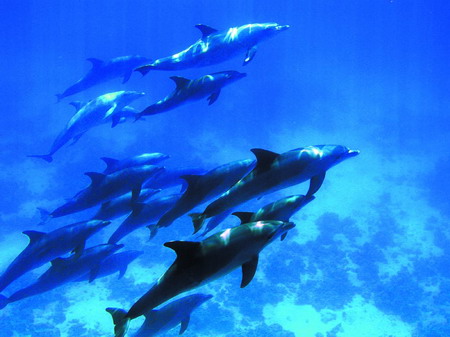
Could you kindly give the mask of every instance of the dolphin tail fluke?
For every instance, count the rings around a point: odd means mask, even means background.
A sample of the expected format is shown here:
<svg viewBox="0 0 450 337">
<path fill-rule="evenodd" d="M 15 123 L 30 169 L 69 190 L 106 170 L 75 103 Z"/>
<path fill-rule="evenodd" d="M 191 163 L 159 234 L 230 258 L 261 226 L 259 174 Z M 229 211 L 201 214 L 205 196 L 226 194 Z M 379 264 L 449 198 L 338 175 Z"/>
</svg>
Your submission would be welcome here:
<svg viewBox="0 0 450 337">
<path fill-rule="evenodd" d="M 144 77 L 153 67 L 154 66 L 150 64 L 148 65 L 141 66 L 135 69 L 135 71 L 136 71 L 140 72 Z"/>
<path fill-rule="evenodd" d="M 150 235 L 149 240 L 153 239 L 156 235 L 158 231 L 158 227 L 159 228 L 157 224 L 152 224 L 147 226 L 146 226 L 150 231 Z"/>
<path fill-rule="evenodd" d="M 203 226 L 204 220 L 206 219 L 206 215 L 205 215 L 202 213 L 192 213 L 188 215 L 191 217 L 193 222 L 194 230 L 193 234 L 196 234 Z"/>
<path fill-rule="evenodd" d="M 130 319 L 126 317 L 126 311 L 122 309 L 116 308 L 106 308 L 106 311 L 111 314 L 113 320 L 115 337 L 124 337 L 128 329 Z"/>
<path fill-rule="evenodd" d="M 40 214 L 41 222 L 37 225 L 43 225 L 47 223 L 51 218 L 51 213 L 47 210 L 43 208 L 37 207 L 38 210 Z"/>
<path fill-rule="evenodd" d="M 4 308 L 9 302 L 8 298 L 0 294 L 0 310 Z"/>
<path fill-rule="evenodd" d="M 51 162 L 53 161 L 52 155 L 50 154 L 46 154 L 48 155 L 29 155 L 26 157 L 35 158 L 40 158 L 50 163 Z"/>
</svg>

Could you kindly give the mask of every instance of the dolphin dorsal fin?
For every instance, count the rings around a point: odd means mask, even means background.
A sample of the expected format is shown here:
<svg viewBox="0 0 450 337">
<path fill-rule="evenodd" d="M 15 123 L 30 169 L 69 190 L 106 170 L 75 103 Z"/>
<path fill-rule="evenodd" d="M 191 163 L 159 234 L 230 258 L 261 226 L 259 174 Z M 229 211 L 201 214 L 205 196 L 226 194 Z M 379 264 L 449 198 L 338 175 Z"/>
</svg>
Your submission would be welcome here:
<svg viewBox="0 0 450 337">
<path fill-rule="evenodd" d="M 178 90 L 185 87 L 189 84 L 191 80 L 188 79 L 183 77 L 177 76 L 171 76 L 170 79 L 171 79 L 175 82 L 176 86 L 176 90 Z"/>
<path fill-rule="evenodd" d="M 93 68 L 97 68 L 103 65 L 104 63 L 105 62 L 101 60 L 96 58 L 88 58 L 87 61 L 91 62 Z"/>
<path fill-rule="evenodd" d="M 188 241 L 172 241 L 164 243 L 164 247 L 165 246 L 174 250 L 177 255 L 177 259 L 186 259 L 191 258 L 197 255 L 197 252 L 200 247 L 200 242 Z"/>
<path fill-rule="evenodd" d="M 84 174 L 90 178 L 91 180 L 91 186 L 94 186 L 99 184 L 103 181 L 106 176 L 106 175 L 101 173 L 95 172 L 85 172 Z"/>
<path fill-rule="evenodd" d="M 107 166 L 105 170 L 105 171 L 109 171 L 110 170 L 115 166 L 116 166 L 119 161 L 119 160 L 107 157 L 101 157 L 100 159 L 105 162 L 105 163 Z"/>
<path fill-rule="evenodd" d="M 77 111 L 78 111 L 87 103 L 80 101 L 75 101 L 68 103 L 73 106 L 76 110 Z"/>
<path fill-rule="evenodd" d="M 235 212 L 231 214 L 237 217 L 241 220 L 241 224 L 243 224 L 251 222 L 251 220 L 252 216 L 256 213 L 250 212 Z"/>
<path fill-rule="evenodd" d="M 268 169 L 279 155 L 279 154 L 274 152 L 262 149 L 254 148 L 256 149 L 251 149 L 251 150 L 254 154 L 257 160 L 256 167 L 255 165 L 255 170 L 261 171 L 260 170 L 264 171 Z"/>
<path fill-rule="evenodd" d="M 202 34 L 202 39 L 210 35 L 211 34 L 218 32 L 218 30 L 206 25 L 202 24 L 198 24 L 194 26 L 199 29 Z"/>
<path fill-rule="evenodd" d="M 24 234 L 28 236 L 30 240 L 29 244 L 31 245 L 32 244 L 40 240 L 46 233 L 37 231 L 35 231 L 29 230 L 31 231 L 27 231 L 21 232 Z"/>
</svg>

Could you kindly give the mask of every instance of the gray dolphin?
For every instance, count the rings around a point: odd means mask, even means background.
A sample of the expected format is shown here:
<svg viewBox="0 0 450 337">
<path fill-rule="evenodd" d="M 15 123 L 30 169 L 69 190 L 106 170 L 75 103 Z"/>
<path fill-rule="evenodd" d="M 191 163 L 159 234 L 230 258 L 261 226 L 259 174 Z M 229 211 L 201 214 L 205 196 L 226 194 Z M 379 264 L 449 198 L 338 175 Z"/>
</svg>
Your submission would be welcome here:
<svg viewBox="0 0 450 337">
<path fill-rule="evenodd" d="M 192 294 L 171 302 L 158 310 L 151 310 L 144 314 L 146 319 L 139 329 L 132 337 L 149 337 L 156 336 L 168 331 L 181 323 L 179 334 L 180 335 L 184 333 L 188 327 L 192 312 L 204 303 L 213 297 L 212 295 L 196 294 Z M 113 317 L 113 321 L 119 321 L 126 315 L 126 311 L 119 309 L 111 309 L 108 311 Z"/>
<path fill-rule="evenodd" d="M 33 231 L 24 231 L 23 233 L 29 237 L 30 241 L 27 247 L 17 256 L 0 277 L 0 292 L 15 280 L 27 272 L 39 267 L 50 261 L 71 251 L 75 252 L 77 256 L 81 254 L 84 248 L 86 240 L 91 236 L 109 224 L 110 221 L 91 220 L 80 222 L 66 226 L 60 228 L 48 233 Z"/>
<path fill-rule="evenodd" d="M 116 197 L 123 195 L 131 190 L 132 192 L 131 202 L 137 201 L 140 194 L 142 183 L 165 168 L 152 165 L 144 165 L 127 168 L 109 175 L 105 175 L 101 173 L 93 172 L 88 172 L 84 173 L 91 179 L 91 184 L 86 188 L 82 190 L 66 203 L 47 215 L 49 217 L 54 218 L 78 212 L 92 207 L 100 203 L 103 203 Z"/>
<path fill-rule="evenodd" d="M 161 162 L 170 158 L 170 156 L 160 153 L 145 153 L 138 155 L 119 160 L 108 157 L 99 158 L 104 161 L 107 166 L 103 172 L 103 174 L 109 174 L 131 167 L 145 165 L 155 165 Z"/>
<path fill-rule="evenodd" d="M 52 156 L 63 146 L 71 140 L 73 140 L 73 143 L 77 142 L 85 132 L 96 126 L 112 121 L 114 117 L 117 113 L 117 117 L 121 118 L 121 111 L 129 104 L 136 99 L 142 97 L 144 93 L 133 91 L 118 91 L 102 95 L 82 106 L 77 105 L 77 103 L 74 103 L 77 109 L 76 113 L 70 120 L 66 126 L 54 141 L 48 154 L 42 155 L 30 155 L 27 157 L 34 157 L 43 159 L 50 163 L 53 159 Z"/>
<path fill-rule="evenodd" d="M 229 273 L 242 265 L 242 277 L 241 288 L 248 285 L 256 272 L 259 254 L 265 246 L 294 227 L 294 223 L 278 221 L 260 221 L 242 225 L 224 230 L 224 231 L 209 237 L 200 242 L 180 241 L 167 242 L 163 245 L 174 250 L 178 257 L 165 273 L 159 279 L 154 286 L 135 303 L 126 314 L 121 315 L 114 320 L 116 337 L 123 337 L 128 329 L 129 321 L 142 315 L 175 296 L 198 287 Z M 116 312 L 116 308 L 107 308 L 107 312 Z"/>
<path fill-rule="evenodd" d="M 121 224 L 111 236 L 108 243 L 117 243 L 124 237 L 139 228 L 147 225 L 151 233 L 151 238 L 155 235 L 157 228 L 153 228 L 156 226 L 151 224 L 156 221 L 166 212 L 174 206 L 181 196 L 181 194 L 172 194 L 174 195 L 163 196 L 152 199 L 145 203 L 137 203 L 133 204 L 133 211 Z"/>
<path fill-rule="evenodd" d="M 130 192 L 113 199 L 112 199 L 101 204 L 101 206 L 96 213 L 91 219 L 108 220 L 112 220 L 132 212 L 134 203 L 132 201 L 132 192 Z M 141 203 L 145 202 L 156 194 L 160 192 L 160 190 L 148 189 L 142 189 L 136 202 Z"/>
<path fill-rule="evenodd" d="M 246 74 L 235 71 L 224 71 L 203 76 L 194 80 L 190 80 L 183 77 L 174 76 L 170 77 L 176 83 L 176 89 L 168 96 L 154 104 L 149 106 L 140 113 L 135 119 L 139 119 L 142 116 L 158 114 L 173 109 L 190 101 L 203 99 L 203 98 L 208 97 L 209 105 L 213 104 L 218 98 L 222 88 L 227 85 L 246 76 Z"/>
<path fill-rule="evenodd" d="M 254 164 L 253 160 L 248 159 L 244 160 L 240 160 L 225 164 L 207 172 L 203 175 L 195 175 L 183 176 L 182 178 L 186 180 L 188 184 L 188 188 L 183 195 L 172 208 L 161 217 L 155 227 L 153 227 L 152 236 L 154 236 L 158 228 L 167 227 L 174 221 L 191 210 L 198 205 L 218 196 L 226 191 L 250 171 Z"/>
<path fill-rule="evenodd" d="M 116 253 L 109 256 L 101 263 L 97 274 L 96 279 L 108 276 L 113 274 L 119 271 L 119 280 L 125 275 L 129 264 L 143 254 L 143 251 L 131 250 L 127 251 Z M 81 277 L 75 280 L 75 282 L 89 281 L 90 277 L 90 273 L 88 272 Z"/>
<path fill-rule="evenodd" d="M 79 278 L 90 271 L 90 276 L 89 281 L 91 282 L 96 278 L 101 264 L 104 259 L 124 246 L 122 245 L 103 244 L 90 248 L 84 250 L 81 256 L 72 256 L 68 258 L 58 258 L 52 261 L 52 265 L 44 274 L 40 276 L 36 282 L 16 292 L 7 298 L 0 294 L 0 309 L 4 308 L 7 304 L 18 301 L 22 299 L 41 294 L 47 292 Z"/>
<path fill-rule="evenodd" d="M 344 146 L 338 145 L 320 145 L 316 146 L 310 146 L 293 150 L 280 154 L 261 149 L 252 149 L 257 159 L 257 163 L 254 169 L 241 180 L 216 200 L 209 205 L 201 214 L 197 213 L 191 214 L 193 220 L 195 233 L 202 228 L 204 219 L 217 215 L 246 201 L 309 180 L 310 180 L 310 186 L 306 196 L 309 197 L 318 191 L 323 182 L 327 170 L 344 160 L 358 155 L 359 151 L 351 150 Z"/>
<path fill-rule="evenodd" d="M 137 55 L 133 55 L 127 56 L 118 57 L 105 61 L 94 58 L 87 59 L 93 66 L 87 74 L 73 85 L 68 88 L 61 94 L 57 94 L 58 103 L 62 99 L 85 90 L 96 85 L 119 77 L 123 77 L 123 83 L 126 83 L 129 79 L 134 69 L 139 66 L 150 62 L 150 59 Z"/>
<path fill-rule="evenodd" d="M 179 70 L 197 67 L 209 66 L 223 62 L 238 55 L 246 54 L 244 61 L 244 65 L 251 61 L 255 55 L 258 43 L 272 37 L 289 28 L 289 25 L 279 25 L 276 23 L 254 23 L 228 29 L 224 31 L 219 31 L 206 25 L 200 24 L 194 26 L 202 32 L 202 37 L 195 43 L 184 50 L 171 56 L 159 59 L 149 64 L 137 68 L 136 70 L 140 72 L 144 75 L 151 70 Z"/>
</svg>

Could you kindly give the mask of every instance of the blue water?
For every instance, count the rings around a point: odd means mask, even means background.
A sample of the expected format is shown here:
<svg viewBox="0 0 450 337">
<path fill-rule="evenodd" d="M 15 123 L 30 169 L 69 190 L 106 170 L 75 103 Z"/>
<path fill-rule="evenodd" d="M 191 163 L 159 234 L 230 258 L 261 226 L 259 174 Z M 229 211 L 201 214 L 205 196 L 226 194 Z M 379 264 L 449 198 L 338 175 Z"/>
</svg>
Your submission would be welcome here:
<svg viewBox="0 0 450 337">
<path fill-rule="evenodd" d="M 203 167 L 207 170 L 234 160 L 252 158 L 251 147 L 280 152 L 313 144 L 341 144 L 361 151 L 360 155 L 330 170 L 315 200 L 292 218 L 297 225 L 283 242 L 276 241 L 262 252 L 255 278 L 247 288 L 240 289 L 240 270 L 197 290 L 215 296 L 193 313 L 186 336 L 375 337 L 389 336 L 450 337 L 450 244 L 448 195 L 450 191 L 449 126 L 449 4 L 444 1 L 281 1 L 74 1 L 21 1 L 3 0 L 0 4 L 0 64 L 1 134 L 0 181 L 0 270 L 4 270 L 28 242 L 22 230 L 48 231 L 90 217 L 94 210 L 62 217 L 40 227 L 37 207 L 54 209 L 89 183 L 85 171 L 102 171 L 104 166 L 99 157 L 123 158 L 145 152 L 160 152 L 171 155 L 167 167 Z M 184 216 L 150 242 L 145 228 L 124 239 L 126 248 L 142 250 L 146 253 L 131 265 L 123 279 L 112 276 L 89 283 L 71 283 L 48 293 L 11 304 L 0 312 L 0 336 L 113 336 L 113 324 L 104 309 L 109 306 L 129 308 L 173 262 L 174 253 L 161 245 L 168 240 L 193 240 L 190 217 Z M 252 63 L 242 68 L 244 55 L 214 66 L 175 72 L 154 71 L 143 77 L 135 73 L 125 85 L 118 78 L 56 103 L 55 96 L 84 75 L 90 68 L 87 57 L 106 59 L 135 53 L 155 59 L 179 52 L 200 37 L 194 25 L 202 22 L 220 30 L 249 23 L 274 21 L 292 28 L 261 44 Z M 146 91 L 146 96 L 131 105 L 140 110 L 167 95 L 174 88 L 169 76 L 197 77 L 220 70 L 239 70 L 249 76 L 223 89 L 218 101 L 209 107 L 205 99 L 136 123 L 122 124 L 113 129 L 106 125 L 91 130 L 75 145 L 62 148 L 51 164 L 25 156 L 45 152 L 75 111 L 68 103 L 73 100 L 87 101 L 105 93 L 120 90 Z M 289 194 L 307 192 L 306 182 L 247 204 L 243 210 L 251 211 Z M 48 268 L 48 264 L 16 281 L 3 294 L 8 295 L 32 282 Z M 123 218 L 90 240 L 89 245 L 105 242 Z M 237 220 L 228 217 L 222 228 L 237 225 Z M 166 335 L 178 335 L 176 328 Z M 131 329 L 140 327 L 137 319 Z"/>
</svg>

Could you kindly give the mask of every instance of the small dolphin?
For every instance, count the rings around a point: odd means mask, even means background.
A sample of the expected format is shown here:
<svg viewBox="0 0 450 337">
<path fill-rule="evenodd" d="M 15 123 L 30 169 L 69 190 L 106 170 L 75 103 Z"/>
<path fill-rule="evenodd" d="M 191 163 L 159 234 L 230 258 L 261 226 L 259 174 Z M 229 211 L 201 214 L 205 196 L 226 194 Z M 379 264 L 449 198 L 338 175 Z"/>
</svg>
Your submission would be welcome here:
<svg viewBox="0 0 450 337">
<path fill-rule="evenodd" d="M 157 228 L 168 227 L 171 223 L 197 206 L 224 193 L 250 171 L 254 165 L 254 161 L 250 159 L 231 162 L 220 166 L 210 171 L 203 175 L 195 175 L 183 176 L 182 178 L 186 180 L 188 184 L 188 188 L 183 195 L 172 208 L 160 218 L 153 230 L 152 234 L 155 235 Z"/>
<path fill-rule="evenodd" d="M 144 188 L 159 189 L 163 189 L 179 185 L 182 185 L 180 193 L 184 192 L 188 186 L 186 181 L 180 177 L 188 175 L 198 175 L 206 173 L 207 171 L 203 169 L 197 168 L 187 168 L 167 169 L 167 168 L 159 174 L 146 181 L 143 186 Z"/>
<path fill-rule="evenodd" d="M 27 157 L 34 157 L 43 159 L 50 163 L 53 159 L 52 156 L 63 146 L 71 140 L 75 143 L 79 140 L 84 133 L 94 127 L 111 121 L 116 115 L 116 113 L 120 121 L 122 109 L 136 99 L 141 97 L 145 94 L 143 93 L 132 91 L 118 91 L 102 95 L 82 106 L 81 106 L 74 102 L 72 103 L 77 109 L 76 113 L 70 120 L 64 129 L 55 140 L 48 154 L 44 155 L 30 155 Z"/>
<path fill-rule="evenodd" d="M 104 260 L 102 262 L 96 277 L 96 279 L 108 276 L 113 274 L 119 271 L 119 280 L 125 275 L 129 264 L 143 254 L 143 251 L 131 250 L 128 251 L 121 252 L 111 255 Z M 76 282 L 89 281 L 90 277 L 90 273 L 86 273 L 81 277 L 73 281 Z"/>
<path fill-rule="evenodd" d="M 126 218 L 112 235 L 107 243 L 118 243 L 121 239 L 135 230 L 148 224 L 151 234 L 151 238 L 155 235 L 157 230 L 156 225 L 149 225 L 153 222 L 157 221 L 162 215 L 174 206 L 181 196 L 181 194 L 175 194 L 167 196 L 163 196 L 151 200 L 146 203 L 135 203 L 133 206 L 133 212 Z"/>
<path fill-rule="evenodd" d="M 248 285 L 256 272 L 259 254 L 264 247 L 294 227 L 294 223 L 277 221 L 258 221 L 260 222 L 249 223 L 234 227 L 209 237 L 200 242 L 180 241 L 167 242 L 163 245 L 174 250 L 178 257 L 165 273 L 159 279 L 154 286 L 135 303 L 126 314 L 120 315 L 121 317 L 114 320 L 116 337 L 123 337 L 127 331 L 130 320 L 145 314 L 154 308 L 175 296 L 198 287 L 229 273 L 242 265 L 242 277 L 241 288 Z M 114 308 L 106 308 L 108 312 L 118 311 Z"/>
<path fill-rule="evenodd" d="M 222 88 L 227 85 L 246 76 L 246 74 L 235 71 L 224 71 L 206 75 L 194 80 L 190 80 L 182 77 L 174 76 L 170 77 L 176 84 L 176 89 L 168 96 L 143 110 L 135 119 L 139 119 L 142 116 L 158 114 L 173 109 L 190 101 L 203 99 L 203 98 L 208 97 L 209 105 L 213 104 L 218 98 Z"/>
<path fill-rule="evenodd" d="M 241 54 L 246 53 L 243 65 L 248 64 L 254 57 L 256 53 L 258 43 L 272 37 L 289 28 L 289 25 L 279 25 L 276 23 L 255 23 L 227 29 L 229 30 L 219 31 L 206 25 L 200 24 L 194 26 L 200 30 L 202 37 L 195 43 L 184 50 L 171 56 L 159 59 L 149 64 L 137 68 L 136 70 L 140 72 L 144 75 L 151 70 L 181 70 L 190 68 L 208 66 L 220 63 Z"/>
<path fill-rule="evenodd" d="M 327 170 L 344 160 L 358 155 L 360 151 L 353 151 L 344 146 L 338 145 L 320 145 L 296 149 L 280 154 L 261 149 L 252 149 L 257 159 L 257 164 L 253 170 L 229 190 L 209 205 L 202 214 L 196 213 L 190 215 L 193 219 L 195 232 L 202 228 L 204 219 L 219 214 L 244 202 L 308 180 L 310 180 L 310 186 L 306 196 L 309 197 L 318 191 L 322 184 Z"/>
<path fill-rule="evenodd" d="M 50 261 L 71 251 L 75 252 L 78 257 L 81 254 L 84 248 L 86 240 L 91 236 L 109 224 L 110 221 L 91 220 L 80 222 L 66 226 L 60 228 L 48 233 L 33 231 L 24 231 L 23 233 L 29 237 L 30 241 L 28 245 L 14 260 L 0 277 L 0 292 L 15 280 L 27 272 L 39 267 Z"/>
<path fill-rule="evenodd" d="M 137 55 L 130 56 L 124 56 L 111 59 L 107 61 L 103 61 L 95 58 L 86 59 L 92 63 L 92 67 L 87 74 L 73 85 L 68 88 L 61 94 L 57 94 L 58 103 L 62 99 L 85 90 L 96 85 L 119 77 L 123 77 L 123 83 L 126 83 L 129 79 L 132 73 L 135 68 L 150 62 L 150 59 Z"/>
<path fill-rule="evenodd" d="M 124 246 L 120 245 L 103 244 L 90 248 L 84 250 L 82 256 L 72 256 L 68 258 L 57 258 L 52 261 L 52 266 L 33 284 L 16 292 L 7 298 L 0 294 L 0 309 L 4 308 L 7 304 L 26 298 L 47 292 L 79 278 L 88 272 L 90 272 L 89 282 L 91 282 L 96 278 L 101 264 L 103 260 Z"/>
<path fill-rule="evenodd" d="M 103 172 L 103 174 L 110 174 L 121 170 L 127 168 L 136 166 L 149 165 L 155 165 L 161 162 L 170 158 L 170 156 L 160 153 L 144 153 L 142 154 L 126 158 L 122 160 L 112 159 L 114 158 L 105 157 L 99 158 L 104 161 L 107 166 Z"/>
<path fill-rule="evenodd" d="M 104 202 L 92 218 L 92 219 L 107 220 L 112 220 L 132 212 L 134 203 L 131 202 L 132 196 L 132 192 L 130 192 L 125 194 L 111 200 Z M 142 189 L 139 196 L 137 200 L 138 203 L 142 203 L 145 202 L 156 194 L 160 192 L 160 190 L 148 189 Z"/>
<path fill-rule="evenodd" d="M 164 168 L 151 165 L 144 165 L 124 169 L 108 175 L 95 172 L 88 172 L 84 173 L 91 179 L 91 184 L 86 188 L 82 190 L 66 203 L 52 212 L 48 214 L 48 217 L 54 218 L 78 212 L 92 207 L 100 203 L 103 203 L 126 193 L 132 190 L 131 203 L 137 201 L 140 194 L 142 184 L 153 175 L 163 170 Z"/>
<path fill-rule="evenodd" d="M 196 294 L 192 294 L 171 302 L 158 310 L 152 310 L 144 314 L 146 319 L 139 329 L 132 337 L 150 337 L 158 335 L 168 331 L 181 323 L 179 335 L 183 334 L 187 330 L 192 312 L 204 303 L 213 297 L 212 295 Z M 114 321 L 119 321 L 126 315 L 126 311 L 119 309 L 114 309 L 110 308 L 108 311 L 112 316 Z"/>
</svg>

